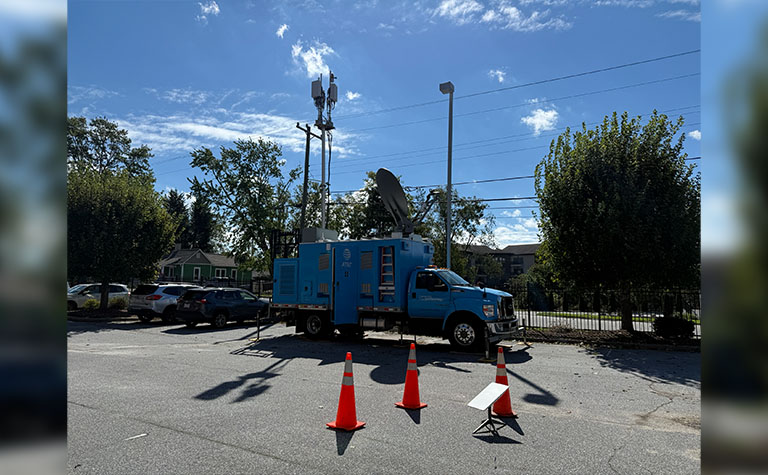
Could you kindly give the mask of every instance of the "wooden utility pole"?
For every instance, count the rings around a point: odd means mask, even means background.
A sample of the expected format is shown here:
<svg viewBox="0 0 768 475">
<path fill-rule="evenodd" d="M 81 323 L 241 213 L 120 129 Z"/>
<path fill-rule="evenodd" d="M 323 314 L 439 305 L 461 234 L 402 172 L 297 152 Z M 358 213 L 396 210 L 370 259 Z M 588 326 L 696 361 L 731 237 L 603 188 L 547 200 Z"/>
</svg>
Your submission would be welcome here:
<svg viewBox="0 0 768 475">
<path fill-rule="evenodd" d="M 305 132 L 306 136 L 305 161 L 301 208 L 300 221 L 300 229 L 303 235 L 306 222 L 306 211 L 308 188 L 308 176 L 309 164 L 310 146 L 311 136 L 320 139 L 321 137 L 312 133 L 309 124 L 305 124 L 305 128 L 302 128 L 297 121 L 296 127 Z"/>
</svg>

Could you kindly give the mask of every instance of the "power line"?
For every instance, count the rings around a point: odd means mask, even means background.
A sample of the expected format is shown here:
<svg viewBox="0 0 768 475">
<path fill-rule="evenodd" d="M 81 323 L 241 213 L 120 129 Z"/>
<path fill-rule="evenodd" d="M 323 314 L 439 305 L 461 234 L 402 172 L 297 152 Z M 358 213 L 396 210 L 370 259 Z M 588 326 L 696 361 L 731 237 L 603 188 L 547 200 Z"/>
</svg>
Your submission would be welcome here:
<svg viewBox="0 0 768 475">
<path fill-rule="evenodd" d="M 621 86 L 561 97 L 544 101 L 541 103 L 551 103 L 557 101 L 582 97 L 621 90 L 666 82 L 693 77 L 700 76 L 700 73 L 689 74 L 671 77 L 652 81 L 648 81 Z M 359 132 L 412 125 L 436 121 L 445 120 L 446 116 L 439 117 L 408 122 L 402 122 L 391 124 L 372 127 L 348 130 L 347 132 Z M 454 118 L 467 116 L 519 107 L 530 106 L 531 104 L 527 102 L 508 106 L 455 115 Z"/>
<path fill-rule="evenodd" d="M 535 175 L 524 175 L 522 176 L 517 176 L 500 178 L 477 180 L 453 183 L 453 185 L 482 184 L 483 183 L 500 182 L 535 178 Z M 427 188 L 432 188 L 442 186 L 442 184 L 436 184 L 434 185 L 420 185 L 404 186 L 403 188 L 409 190 Z M 342 194 L 362 191 L 359 189 L 351 190 L 331 191 L 330 194 Z M 688 157 L 683 160 L 690 161 L 700 160 L 702 156 L 697 156 L 695 157 Z M 462 157 L 465 158 L 474 158 L 472 157 Z M 503 207 L 498 209 L 504 209 Z M 515 209 L 514 207 L 509 209 Z"/>
<path fill-rule="evenodd" d="M 534 132 L 519 134 L 515 134 L 480 140 L 454 145 L 454 151 L 459 147 L 463 147 L 460 151 L 486 147 L 538 138 L 554 137 L 559 135 L 566 129 L 564 128 L 559 132 L 538 135 Z M 417 155 L 411 155 L 406 157 L 387 160 L 387 162 L 393 162 L 401 160 L 410 160 L 414 158 L 445 153 L 447 146 L 442 146 L 388 154 L 372 156 L 366 156 L 355 158 L 353 163 L 348 163 L 353 159 L 349 159 L 342 164 L 338 164 L 336 168 L 341 167 L 342 170 L 347 169 L 351 166 L 359 165 L 359 162 L 363 160 L 370 160 L 398 155 L 403 155 L 411 153 L 428 152 Z M 566 128 L 574 128 L 583 124 L 589 126 L 602 123 L 602 120 L 568 126 Z M 664 113 L 679 110 L 688 109 L 700 106 L 689 106 L 684 108 L 677 108 L 659 112 Z M 683 116 L 694 113 L 700 113 L 700 111 L 690 111 L 679 115 Z M 697 125 L 697 123 L 687 124 L 689 126 Z M 484 143 L 484 142 L 496 141 L 496 143 Z M 469 147 L 465 145 L 473 145 L 476 144 L 482 144 Z"/>
<path fill-rule="evenodd" d="M 617 65 L 583 72 L 565 75 L 521 84 L 454 97 L 457 100 L 505 91 L 522 88 L 559 81 L 626 68 L 674 58 L 699 53 L 700 49 L 688 51 Z M 431 101 L 360 113 L 336 117 L 337 121 L 352 118 L 361 117 L 413 108 L 447 102 L 447 99 Z"/>
</svg>

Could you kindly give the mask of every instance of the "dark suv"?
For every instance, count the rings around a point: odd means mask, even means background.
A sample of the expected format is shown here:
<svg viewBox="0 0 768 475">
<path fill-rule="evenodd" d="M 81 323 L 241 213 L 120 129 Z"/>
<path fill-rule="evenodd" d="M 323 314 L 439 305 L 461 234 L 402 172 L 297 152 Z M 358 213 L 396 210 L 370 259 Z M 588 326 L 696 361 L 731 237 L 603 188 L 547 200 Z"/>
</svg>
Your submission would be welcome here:
<svg viewBox="0 0 768 475">
<path fill-rule="evenodd" d="M 269 308 L 268 303 L 259 299 L 253 294 L 243 289 L 231 288 L 204 288 L 206 289 L 189 290 L 180 297 L 177 304 L 176 319 L 185 323 L 187 327 L 193 327 L 200 322 L 210 322 L 216 328 L 224 327 L 228 321 L 242 321 L 266 316 Z"/>
</svg>

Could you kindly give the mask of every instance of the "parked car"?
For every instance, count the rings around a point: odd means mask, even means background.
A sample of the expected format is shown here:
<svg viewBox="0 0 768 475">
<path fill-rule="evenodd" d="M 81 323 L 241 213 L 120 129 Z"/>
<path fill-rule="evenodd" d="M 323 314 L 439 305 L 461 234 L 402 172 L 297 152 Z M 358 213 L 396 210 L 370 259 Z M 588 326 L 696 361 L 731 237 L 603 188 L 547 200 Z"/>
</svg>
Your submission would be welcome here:
<svg viewBox="0 0 768 475">
<path fill-rule="evenodd" d="M 216 328 L 224 327 L 228 321 L 236 321 L 241 322 L 245 320 L 267 315 L 269 304 L 246 290 L 235 288 L 206 288 L 202 289 L 190 290 L 179 298 L 176 314 L 177 320 L 184 322 L 189 327 L 194 327 L 200 322 L 209 322 Z"/>
<path fill-rule="evenodd" d="M 101 284 L 79 284 L 68 289 L 67 294 L 67 306 L 68 310 L 75 310 L 82 307 L 87 300 L 94 299 L 100 301 L 101 297 Z M 108 298 L 110 299 L 121 297 L 128 300 L 130 293 L 128 287 L 122 284 L 110 283 L 109 285 Z"/>
<path fill-rule="evenodd" d="M 189 290 L 202 288 L 193 284 L 141 284 L 132 293 L 128 303 L 128 311 L 136 314 L 142 322 L 150 322 L 154 317 L 159 317 L 166 323 L 170 323 L 174 321 L 178 298 Z"/>
</svg>

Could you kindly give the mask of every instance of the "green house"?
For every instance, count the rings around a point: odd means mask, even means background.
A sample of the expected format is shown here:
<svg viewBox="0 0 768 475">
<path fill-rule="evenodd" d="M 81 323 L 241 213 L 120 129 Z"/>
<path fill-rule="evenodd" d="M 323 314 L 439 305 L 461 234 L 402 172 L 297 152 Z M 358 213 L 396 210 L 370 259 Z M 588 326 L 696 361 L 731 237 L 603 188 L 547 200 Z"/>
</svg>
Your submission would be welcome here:
<svg viewBox="0 0 768 475">
<path fill-rule="evenodd" d="M 191 282 L 204 282 L 216 278 L 222 279 L 226 278 L 233 282 L 241 282 L 250 281 L 252 272 L 239 270 L 237 264 L 232 257 L 205 252 L 199 249 L 181 249 L 177 248 L 159 262 L 160 274 L 159 280 L 164 281 Z"/>
</svg>

